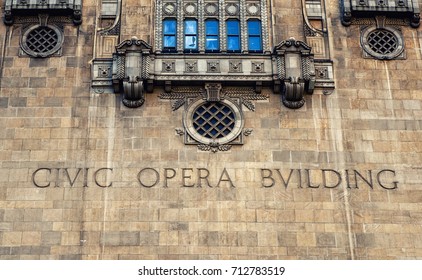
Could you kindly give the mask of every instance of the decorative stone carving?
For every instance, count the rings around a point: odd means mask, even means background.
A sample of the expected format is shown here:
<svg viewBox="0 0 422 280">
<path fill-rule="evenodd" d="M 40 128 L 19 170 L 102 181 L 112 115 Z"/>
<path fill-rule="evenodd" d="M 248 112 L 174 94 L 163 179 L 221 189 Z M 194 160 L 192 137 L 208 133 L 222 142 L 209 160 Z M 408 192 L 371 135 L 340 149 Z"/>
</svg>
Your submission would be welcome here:
<svg viewBox="0 0 422 280">
<path fill-rule="evenodd" d="M 281 90 L 283 104 L 288 108 L 295 109 L 302 107 L 305 103 L 304 96 L 305 93 L 312 94 L 315 86 L 315 73 L 314 58 L 310 47 L 301 41 L 297 41 L 293 38 L 288 39 L 290 40 L 283 41 L 275 47 L 274 51 L 277 62 L 278 73 L 277 77 L 281 82 L 282 87 Z"/>
<path fill-rule="evenodd" d="M 227 15 L 231 16 L 235 16 L 239 14 L 239 5 L 234 3 L 229 3 L 228 5 L 227 3 L 225 10 Z"/>
<path fill-rule="evenodd" d="M 417 28 L 420 24 L 420 13 L 418 0 L 410 0 L 406 1 L 400 0 L 378 0 L 374 1 L 362 0 L 341 0 L 341 5 L 342 23 L 345 27 L 351 25 L 356 19 L 380 16 L 385 16 L 395 18 L 406 18 L 408 22 L 412 27 Z"/>
<path fill-rule="evenodd" d="M 71 16 L 75 25 L 80 25 L 82 22 L 82 5 L 81 0 L 63 0 L 59 1 L 53 0 L 44 0 L 40 1 L 34 0 L 5 0 L 4 17 L 4 23 L 7 25 L 11 25 L 14 23 L 15 17 L 19 17 L 32 16 L 40 14 L 47 14 L 51 16 L 57 15 L 58 16 L 67 15 Z"/>
<path fill-rule="evenodd" d="M 194 73 L 198 72 L 198 65 L 197 61 L 186 61 L 185 64 L 185 72 L 190 73 Z"/>
<path fill-rule="evenodd" d="M 242 73 L 242 62 L 239 60 L 230 60 L 229 63 L 229 72 L 232 73 Z"/>
<path fill-rule="evenodd" d="M 252 63 L 251 61 L 252 67 L 252 72 L 255 73 L 261 73 L 265 72 L 264 65 L 264 63 L 263 62 L 259 62 L 253 61 Z"/>
<path fill-rule="evenodd" d="M 169 61 L 163 61 L 162 66 L 162 71 L 165 72 L 170 73 L 174 73 L 175 71 L 175 61 L 173 60 Z"/>
<path fill-rule="evenodd" d="M 219 151 L 227 151 L 231 149 L 232 145 L 243 145 L 243 136 L 248 136 L 252 134 L 252 129 L 244 129 L 244 121 L 242 109 L 242 105 L 254 112 L 255 107 L 251 100 L 266 100 L 269 96 L 262 94 L 257 94 L 253 88 L 236 87 L 230 88 L 223 88 L 220 83 L 206 83 L 204 87 L 173 87 L 170 92 L 164 92 L 160 94 L 159 98 L 173 100 L 172 109 L 176 110 L 185 105 L 185 110 L 183 120 L 183 129 L 176 128 L 176 133 L 184 138 L 185 144 L 196 145 L 199 150 L 216 152 Z"/>
<path fill-rule="evenodd" d="M 205 14 L 208 16 L 213 16 L 218 15 L 218 10 L 219 12 L 218 5 L 217 3 L 208 3 L 206 4 L 205 5 Z"/>
<path fill-rule="evenodd" d="M 381 60 L 400 59 L 405 59 L 404 45 L 404 41 L 402 37 L 400 29 L 395 28 L 382 25 L 382 27 L 370 26 L 366 26 L 362 27 L 361 34 L 361 45 L 363 49 L 363 53 L 365 58 L 371 57 L 376 58 Z"/>
<path fill-rule="evenodd" d="M 197 11 L 197 7 L 195 3 L 186 3 L 184 6 L 184 10 L 185 14 L 191 16 L 196 15 Z"/>
<path fill-rule="evenodd" d="M 50 56 L 56 55 L 60 55 L 64 39 L 63 32 L 60 27 L 47 23 L 48 19 L 48 14 L 43 17 L 39 16 L 40 23 L 31 26 L 25 30 L 20 42 L 23 53 L 32 57 L 36 57 L 43 58 Z"/>
<path fill-rule="evenodd" d="M 123 93 L 123 104 L 128 107 L 133 108 L 139 107 L 145 102 L 144 93 L 144 84 L 149 76 L 149 58 L 151 51 L 151 46 L 144 41 L 133 37 L 132 39 L 124 41 L 117 46 L 116 47 L 116 53 L 114 54 L 113 67 L 113 76 L 112 76 L 115 93 Z"/>
<path fill-rule="evenodd" d="M 207 72 L 210 73 L 220 73 L 220 62 L 218 61 L 207 61 Z"/>
</svg>

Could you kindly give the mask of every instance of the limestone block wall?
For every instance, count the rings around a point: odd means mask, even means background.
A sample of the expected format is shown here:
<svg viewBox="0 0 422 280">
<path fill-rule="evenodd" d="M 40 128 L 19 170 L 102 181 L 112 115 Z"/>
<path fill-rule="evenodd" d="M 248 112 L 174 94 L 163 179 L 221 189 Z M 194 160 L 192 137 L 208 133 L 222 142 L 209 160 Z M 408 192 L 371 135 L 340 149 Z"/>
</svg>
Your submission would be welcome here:
<svg viewBox="0 0 422 280">
<path fill-rule="evenodd" d="M 235 145 L 228 151 L 201 151 L 194 145 L 186 145 L 176 129 L 182 127 L 183 107 L 172 111 L 172 101 L 160 98 L 163 88 L 156 86 L 141 108 L 132 109 L 123 106 L 121 94 L 91 94 L 91 61 L 93 57 L 95 26 L 100 9 L 96 1 L 83 1 L 83 21 L 80 26 L 64 25 L 65 41 L 61 56 L 34 58 L 19 54 L 19 43 L 24 27 L 20 24 L 0 27 L 0 259 L 416 259 L 422 257 L 422 164 L 422 100 L 419 77 L 422 65 L 420 28 L 401 27 L 406 51 L 406 59 L 385 61 L 362 57 L 359 25 L 345 27 L 340 23 L 338 1 L 329 0 L 326 7 L 331 53 L 334 67 L 335 89 L 331 95 L 324 95 L 321 89 L 305 97 L 306 104 L 296 111 L 282 106 L 280 95 L 267 86 L 263 90 L 269 99 L 254 101 L 255 112 L 243 107 L 245 127 L 253 130 L 242 145 Z M 271 45 L 291 37 L 304 40 L 301 1 L 271 1 L 272 18 Z M 122 13 L 121 40 L 137 36 L 153 44 L 153 1 L 125 1 Z"/>
</svg>

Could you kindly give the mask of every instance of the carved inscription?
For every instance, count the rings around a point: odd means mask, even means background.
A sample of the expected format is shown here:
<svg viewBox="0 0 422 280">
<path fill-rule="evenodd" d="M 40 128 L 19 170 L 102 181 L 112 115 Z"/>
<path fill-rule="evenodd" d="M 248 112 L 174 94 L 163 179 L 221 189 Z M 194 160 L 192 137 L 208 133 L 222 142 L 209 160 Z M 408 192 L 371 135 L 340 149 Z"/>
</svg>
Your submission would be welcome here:
<svg viewBox="0 0 422 280">
<path fill-rule="evenodd" d="M 371 170 L 361 170 L 349 169 L 345 170 L 323 169 L 298 169 L 258 168 L 253 170 L 257 179 L 256 186 L 263 188 L 271 188 L 326 189 L 344 188 L 353 189 L 373 189 L 396 190 L 399 186 L 396 171 L 391 169 Z M 218 188 L 223 187 L 234 188 L 244 182 L 234 182 L 236 170 L 224 168 L 217 170 L 210 170 L 203 167 L 169 168 L 162 168 L 144 167 L 133 173 L 131 178 L 125 178 L 131 180 L 138 186 L 142 188 L 168 188 L 172 187 L 195 188 Z M 109 188 L 113 186 L 115 168 L 102 167 L 104 168 L 39 168 L 32 172 L 32 185 L 38 188 L 79 187 L 92 187 Z M 244 171 L 250 173 L 250 169 Z"/>
</svg>

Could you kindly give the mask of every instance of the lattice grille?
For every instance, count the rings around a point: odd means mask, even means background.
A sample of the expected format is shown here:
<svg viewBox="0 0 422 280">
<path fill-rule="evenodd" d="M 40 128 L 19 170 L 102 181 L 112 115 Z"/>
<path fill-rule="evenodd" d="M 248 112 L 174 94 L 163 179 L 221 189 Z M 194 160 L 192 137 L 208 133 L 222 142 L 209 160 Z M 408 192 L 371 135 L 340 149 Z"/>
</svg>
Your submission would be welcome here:
<svg viewBox="0 0 422 280">
<path fill-rule="evenodd" d="M 393 53 L 397 50 L 398 46 L 398 38 L 391 32 L 387 30 L 375 30 L 369 34 L 367 39 L 369 48 L 376 53 L 382 55 L 388 55 Z"/>
<path fill-rule="evenodd" d="M 51 51 L 59 44 L 59 40 L 58 35 L 54 30 L 48 27 L 38 27 L 30 32 L 27 36 L 26 43 L 27 47 L 32 51 L 38 53 L 47 53 Z"/>
<path fill-rule="evenodd" d="M 200 105 L 196 110 L 193 115 L 193 125 L 196 131 L 201 135 L 207 138 L 212 139 L 216 139 L 221 138 L 226 136 L 233 131 L 235 124 L 235 115 L 231 108 L 221 103 L 217 102 L 210 102 Z"/>
</svg>

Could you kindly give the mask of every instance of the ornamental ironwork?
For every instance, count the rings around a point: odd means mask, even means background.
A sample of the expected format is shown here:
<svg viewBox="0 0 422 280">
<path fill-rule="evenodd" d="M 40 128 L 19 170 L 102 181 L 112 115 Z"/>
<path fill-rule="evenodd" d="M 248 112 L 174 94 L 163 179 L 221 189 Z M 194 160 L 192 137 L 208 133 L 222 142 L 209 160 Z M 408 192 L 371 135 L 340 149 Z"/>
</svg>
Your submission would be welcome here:
<svg viewBox="0 0 422 280">
<path fill-rule="evenodd" d="M 60 30 L 56 27 L 52 26 L 45 26 L 35 25 L 24 33 L 21 44 L 23 51 L 29 55 L 35 57 L 46 57 L 54 54 L 60 49 L 62 45 L 63 37 Z"/>
</svg>

